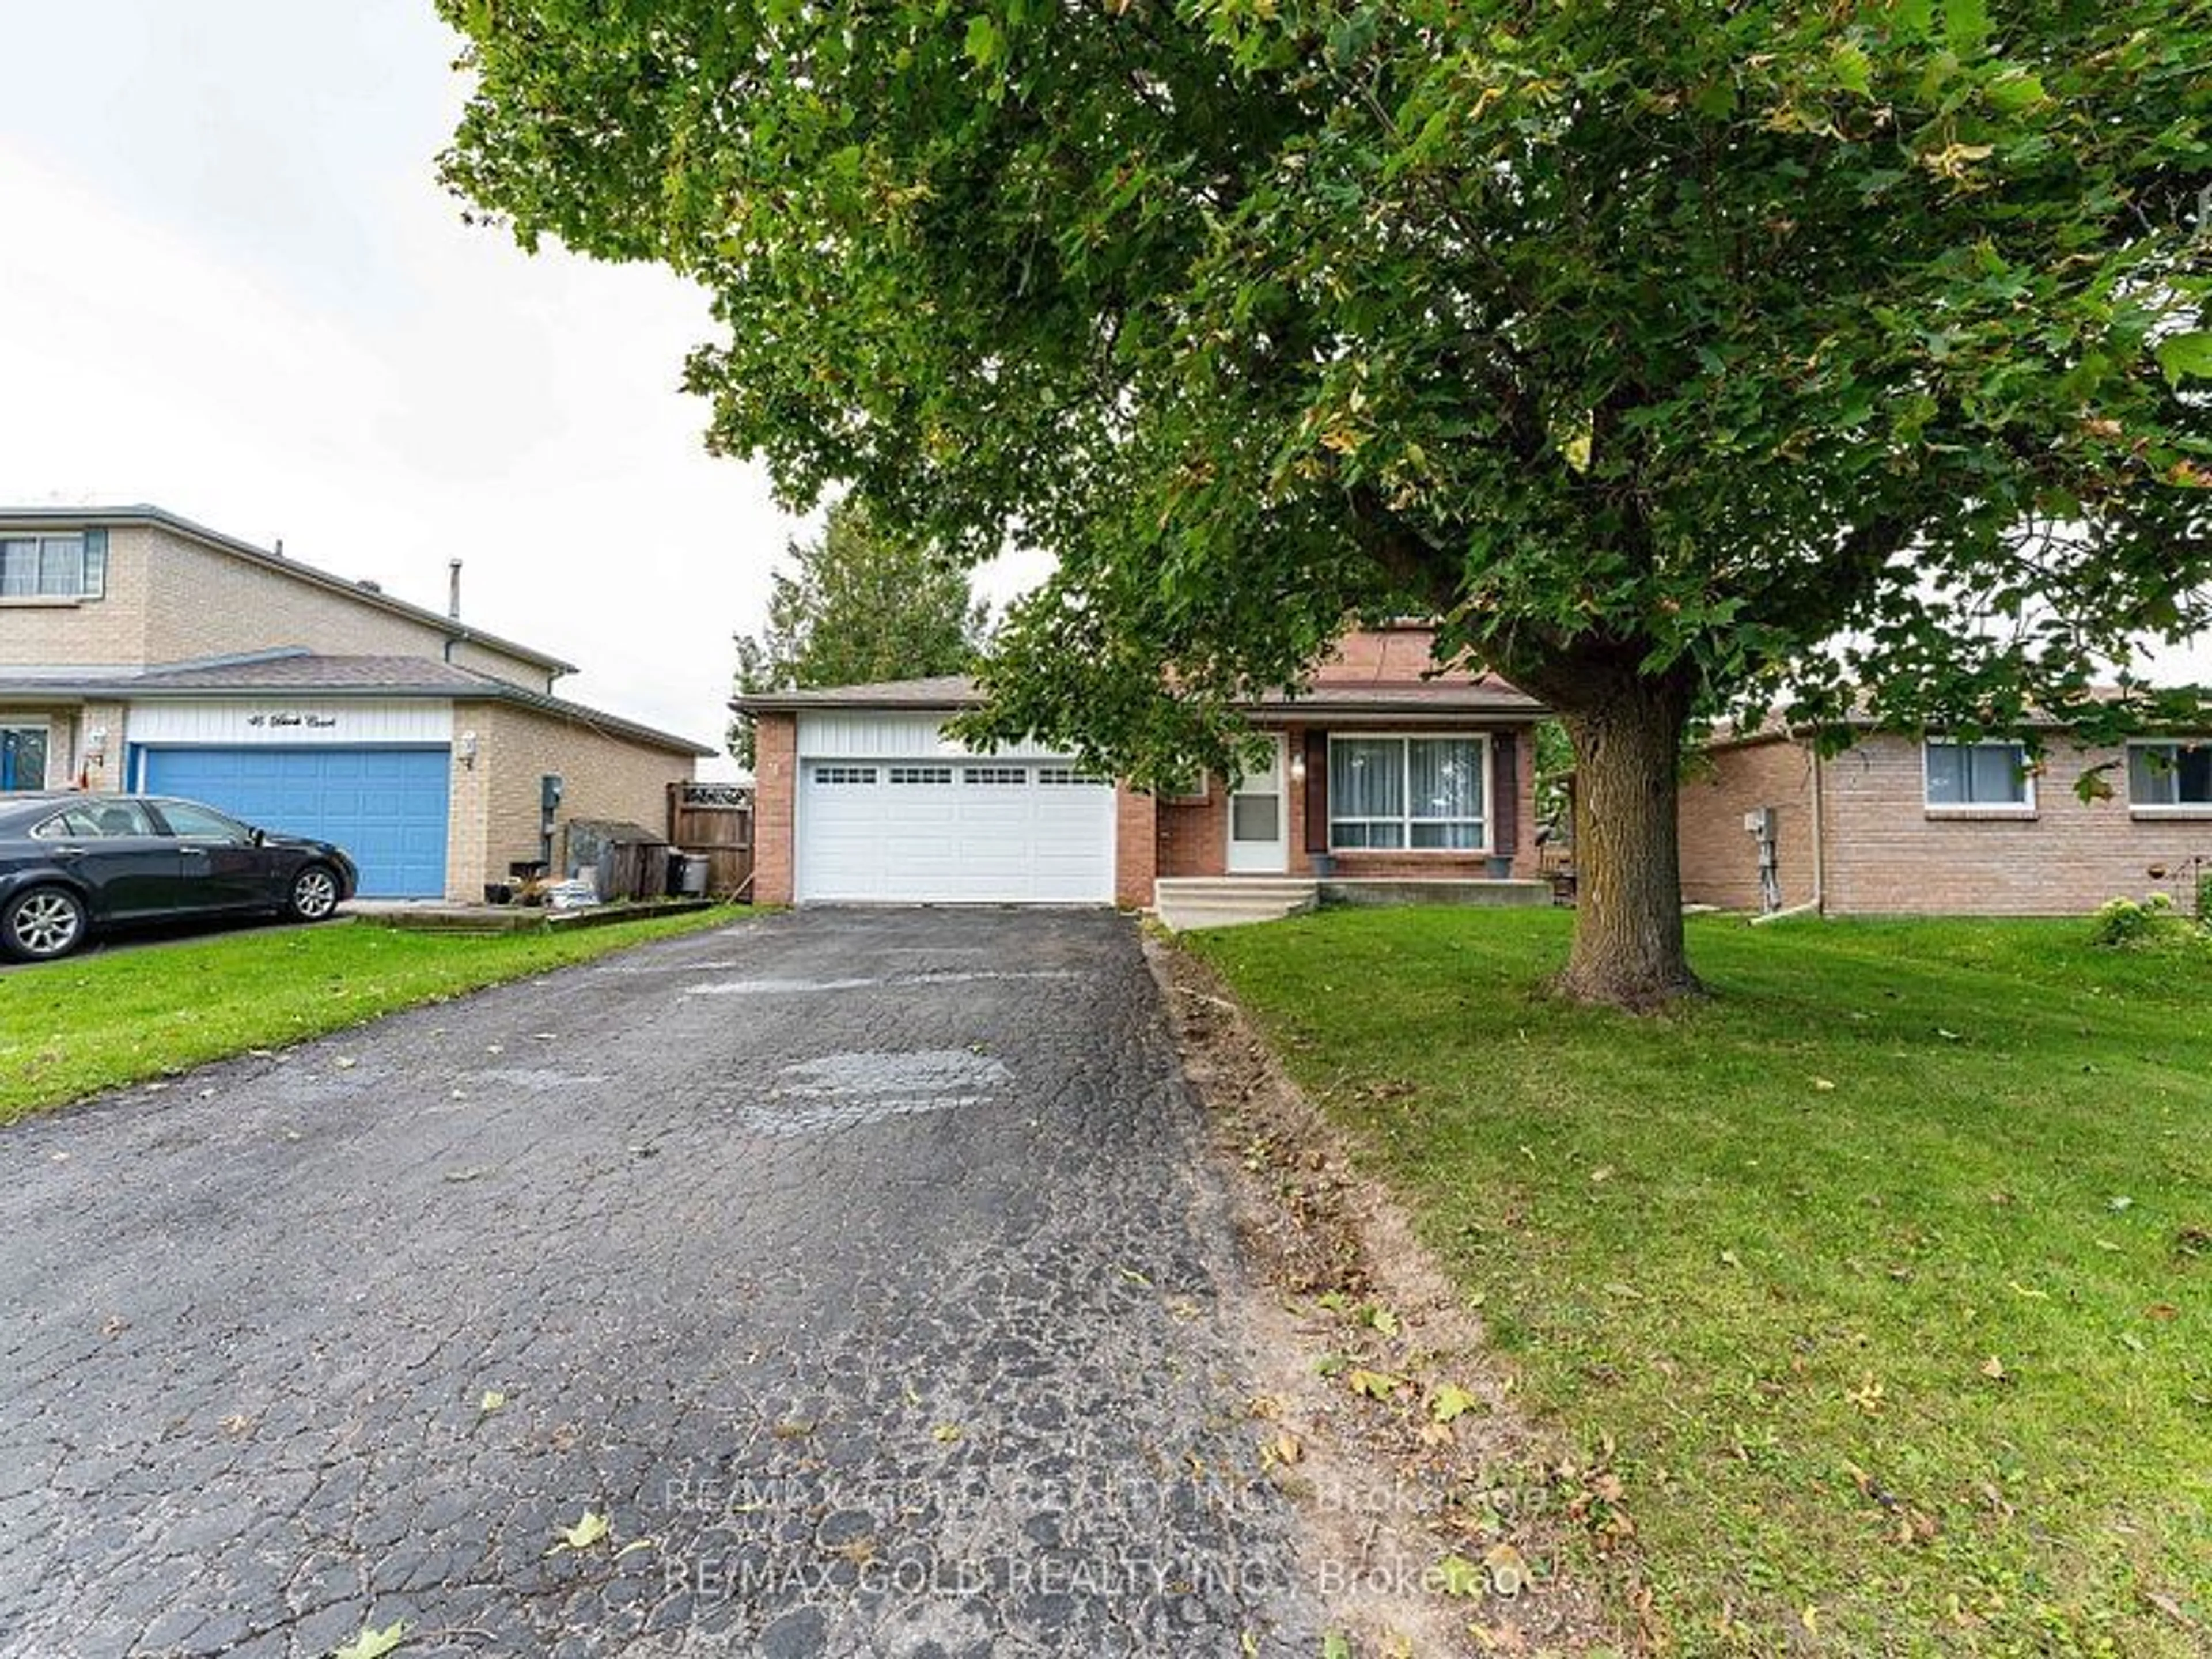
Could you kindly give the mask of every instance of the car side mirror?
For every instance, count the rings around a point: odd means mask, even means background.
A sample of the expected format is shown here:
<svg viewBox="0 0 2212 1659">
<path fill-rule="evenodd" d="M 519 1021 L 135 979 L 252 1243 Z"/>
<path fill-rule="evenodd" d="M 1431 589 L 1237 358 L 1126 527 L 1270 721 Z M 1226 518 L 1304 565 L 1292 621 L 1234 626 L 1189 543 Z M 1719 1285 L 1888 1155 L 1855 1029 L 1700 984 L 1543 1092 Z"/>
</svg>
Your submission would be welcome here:
<svg viewBox="0 0 2212 1659">
<path fill-rule="evenodd" d="M 259 827 L 253 827 L 250 832 L 251 843 L 257 848 L 264 845 L 267 838 L 265 830 Z"/>
</svg>

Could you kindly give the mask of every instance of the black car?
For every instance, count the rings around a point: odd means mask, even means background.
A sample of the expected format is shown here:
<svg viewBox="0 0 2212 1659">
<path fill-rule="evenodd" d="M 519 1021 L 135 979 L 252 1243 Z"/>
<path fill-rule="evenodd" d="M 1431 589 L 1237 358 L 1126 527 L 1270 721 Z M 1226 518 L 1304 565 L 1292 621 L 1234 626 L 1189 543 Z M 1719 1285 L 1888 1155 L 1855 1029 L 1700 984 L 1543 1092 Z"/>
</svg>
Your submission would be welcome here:
<svg viewBox="0 0 2212 1659">
<path fill-rule="evenodd" d="M 251 828 L 204 805 L 175 799 L 122 794 L 43 793 L 0 796 L 0 951 L 21 961 L 64 957 L 92 934 L 120 926 L 210 915 L 283 915 L 309 922 L 325 920 L 356 890 L 358 872 L 351 859 L 336 845 Z"/>
</svg>

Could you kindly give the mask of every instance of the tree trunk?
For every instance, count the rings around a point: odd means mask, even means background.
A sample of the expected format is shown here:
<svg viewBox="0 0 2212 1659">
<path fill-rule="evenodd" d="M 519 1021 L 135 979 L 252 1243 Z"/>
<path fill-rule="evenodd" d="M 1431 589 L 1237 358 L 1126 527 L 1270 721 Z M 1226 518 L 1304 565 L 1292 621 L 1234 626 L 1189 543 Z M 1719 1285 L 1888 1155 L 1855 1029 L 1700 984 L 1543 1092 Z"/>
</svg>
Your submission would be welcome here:
<svg viewBox="0 0 2212 1659">
<path fill-rule="evenodd" d="M 1559 711 L 1576 753 L 1573 823 L 1577 911 L 1571 957 L 1559 988 L 1572 1000 L 1643 1011 L 1702 989 L 1686 961 L 1681 909 L 1677 805 L 1679 759 L 1691 701 L 1689 687 L 1675 679 L 1607 678 Z"/>
</svg>

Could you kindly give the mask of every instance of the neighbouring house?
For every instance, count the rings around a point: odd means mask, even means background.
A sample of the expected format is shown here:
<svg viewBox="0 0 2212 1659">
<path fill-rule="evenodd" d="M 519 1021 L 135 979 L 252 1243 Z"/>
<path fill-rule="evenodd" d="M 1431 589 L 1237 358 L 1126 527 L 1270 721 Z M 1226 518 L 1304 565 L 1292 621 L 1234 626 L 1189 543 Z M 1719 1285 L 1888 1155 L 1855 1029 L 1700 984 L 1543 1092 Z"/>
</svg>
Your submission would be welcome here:
<svg viewBox="0 0 2212 1659">
<path fill-rule="evenodd" d="M 1869 731 L 1844 753 L 1823 759 L 1803 734 L 1776 728 L 1714 742 L 1685 774 L 1679 799 L 1684 900 L 1737 910 L 1815 908 L 1830 915 L 2018 915 L 2083 914 L 2117 896 L 2166 891 L 2192 905 L 2198 872 L 2212 869 L 2212 738 L 2160 736 L 2111 749 L 2076 747 L 2055 728 L 2044 736 L 2039 762 L 2016 740 L 1964 742 Z M 1763 903 L 1759 872 L 1761 833 L 1771 835 L 1774 891 Z M 2075 786 L 2090 771 L 2111 788 L 2110 799 L 2083 800 Z"/>
<path fill-rule="evenodd" d="M 460 621 L 457 561 L 448 612 L 425 609 L 146 506 L 96 509 L 0 508 L 0 789 L 131 789 L 200 799 L 257 824 L 325 837 L 348 848 L 362 866 L 364 896 L 478 898 L 514 864 L 547 857 L 549 839 L 571 817 L 665 823 L 670 784 L 691 780 L 705 746 L 562 699 L 552 688 L 573 665 Z"/>
<path fill-rule="evenodd" d="M 1530 727 L 1545 712 L 1537 702 L 1491 675 L 1433 675 L 1430 629 L 1401 627 L 1350 634 L 1304 692 L 1261 699 L 1245 711 L 1255 731 L 1272 740 L 1267 763 L 1236 782 L 1200 779 L 1184 793 L 1158 797 L 1082 772 L 1070 756 L 1034 744 L 971 754 L 944 732 L 945 720 L 979 700 L 969 681 L 951 678 L 748 695 L 732 705 L 756 722 L 755 894 L 763 902 L 1093 903 L 1167 909 L 1171 893 L 1193 900 L 1224 890 L 1282 894 L 1284 908 L 1310 902 L 1324 877 L 1334 896 L 1355 900 L 1370 886 L 1453 884 L 1464 896 L 1544 902 L 1549 890 L 1536 880 Z"/>
</svg>

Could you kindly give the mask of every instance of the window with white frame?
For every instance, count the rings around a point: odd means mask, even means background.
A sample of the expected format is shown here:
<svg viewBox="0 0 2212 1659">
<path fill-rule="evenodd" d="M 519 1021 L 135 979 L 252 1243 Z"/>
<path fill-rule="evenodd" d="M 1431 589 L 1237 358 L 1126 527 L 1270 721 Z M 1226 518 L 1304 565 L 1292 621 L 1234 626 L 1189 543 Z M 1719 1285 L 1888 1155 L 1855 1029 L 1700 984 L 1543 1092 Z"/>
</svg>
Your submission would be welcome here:
<svg viewBox="0 0 2212 1659">
<path fill-rule="evenodd" d="M 1487 744 L 1483 738 L 1468 736 L 1332 736 L 1329 741 L 1328 793 L 1331 848 L 1340 849 L 1481 850 L 1486 844 L 1486 788 Z"/>
<path fill-rule="evenodd" d="M 1017 766 L 969 766 L 963 769 L 963 783 L 971 786 L 1003 787 L 1024 785 L 1028 781 L 1027 769 Z"/>
<path fill-rule="evenodd" d="M 2026 747 L 2017 741 L 1929 739 L 1924 745 L 1924 804 L 1930 809 L 2020 809 L 2033 807 L 2033 787 Z"/>
<path fill-rule="evenodd" d="M 97 531 L 60 534 L 0 534 L 0 599 L 23 600 L 96 599 L 105 589 L 106 532 Z"/>
<path fill-rule="evenodd" d="M 2212 811 L 2212 740 L 2175 740 L 2133 743 L 2129 747 L 2129 803 L 2135 809 Z"/>
<path fill-rule="evenodd" d="M 877 769 L 872 766 L 817 764 L 812 768 L 812 780 L 817 786 L 872 786 L 877 781 Z"/>
<path fill-rule="evenodd" d="M 948 765 L 924 765 L 921 766 L 892 766 L 888 769 L 888 781 L 894 786 L 913 786 L 950 785 L 953 780 L 953 769 Z"/>
</svg>

